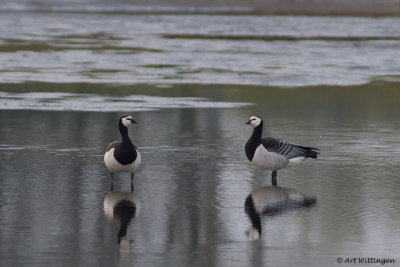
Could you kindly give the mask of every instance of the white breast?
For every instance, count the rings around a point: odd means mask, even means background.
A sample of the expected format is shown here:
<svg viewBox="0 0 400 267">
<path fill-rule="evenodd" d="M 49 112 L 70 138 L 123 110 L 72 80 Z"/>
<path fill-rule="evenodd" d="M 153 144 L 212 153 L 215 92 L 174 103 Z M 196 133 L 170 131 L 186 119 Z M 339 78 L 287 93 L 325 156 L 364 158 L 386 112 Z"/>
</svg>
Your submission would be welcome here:
<svg viewBox="0 0 400 267">
<path fill-rule="evenodd" d="M 133 171 L 131 172 L 135 172 L 138 167 L 140 166 L 141 162 L 141 155 L 138 150 L 136 150 L 137 154 L 137 157 L 135 161 L 131 164 L 132 166 Z"/>
<path fill-rule="evenodd" d="M 270 170 L 278 170 L 284 168 L 288 165 L 288 161 L 289 162 L 287 158 L 279 154 L 272 152 L 267 151 L 264 147 L 263 145 L 259 145 L 256 150 L 254 155 L 252 161 L 258 167 Z"/>
<path fill-rule="evenodd" d="M 138 150 L 136 150 L 137 154 L 137 157 L 135 161 L 131 164 L 123 165 L 121 164 L 115 159 L 114 154 L 114 148 L 111 149 L 105 153 L 104 157 L 104 161 L 106 166 L 111 173 L 124 172 L 135 172 L 137 168 L 138 168 L 141 162 L 141 156 Z"/>
</svg>

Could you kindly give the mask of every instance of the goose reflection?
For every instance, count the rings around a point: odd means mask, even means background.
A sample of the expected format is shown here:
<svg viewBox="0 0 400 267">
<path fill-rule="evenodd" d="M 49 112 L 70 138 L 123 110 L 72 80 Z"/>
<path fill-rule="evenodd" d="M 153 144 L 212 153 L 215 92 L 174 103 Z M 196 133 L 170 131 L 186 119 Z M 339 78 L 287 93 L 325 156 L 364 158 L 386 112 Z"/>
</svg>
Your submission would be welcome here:
<svg viewBox="0 0 400 267">
<path fill-rule="evenodd" d="M 126 235 L 127 235 L 127 229 L 132 219 L 138 214 L 139 208 L 139 201 L 133 191 L 125 192 L 113 190 L 113 186 L 111 186 L 110 190 L 107 194 L 103 202 L 104 210 L 106 217 L 111 221 L 120 222 L 120 228 L 118 233 L 117 240 L 118 244 L 125 245 L 125 246 L 129 245 L 129 240 Z"/>
<path fill-rule="evenodd" d="M 316 202 L 316 196 L 306 196 L 300 193 L 290 189 L 278 186 L 266 186 L 255 189 L 248 195 L 245 201 L 245 211 L 250 219 L 252 226 L 248 232 L 248 238 L 252 240 L 257 239 L 261 236 L 262 231 L 261 220 L 261 216 L 272 216 L 280 214 L 286 211 L 298 208 L 314 206 Z"/>
</svg>

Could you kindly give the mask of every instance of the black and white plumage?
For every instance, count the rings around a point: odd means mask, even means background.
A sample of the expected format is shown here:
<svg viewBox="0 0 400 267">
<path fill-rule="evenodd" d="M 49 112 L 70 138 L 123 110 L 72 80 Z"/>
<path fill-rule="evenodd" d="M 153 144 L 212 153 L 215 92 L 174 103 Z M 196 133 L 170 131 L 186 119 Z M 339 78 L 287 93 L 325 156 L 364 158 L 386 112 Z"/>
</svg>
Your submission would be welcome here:
<svg viewBox="0 0 400 267">
<path fill-rule="evenodd" d="M 134 145 L 129 137 L 127 127 L 137 122 L 130 116 L 122 116 L 119 120 L 119 129 L 122 139 L 119 141 L 115 141 L 109 144 L 106 150 L 104 157 L 104 162 L 110 173 L 112 182 L 114 173 L 123 172 L 131 172 L 131 186 L 133 190 L 133 184 L 134 174 L 141 162 L 141 156 L 136 146 Z"/>
<path fill-rule="evenodd" d="M 248 124 L 254 127 L 253 133 L 246 143 L 245 148 L 246 155 L 249 160 L 257 166 L 264 169 L 272 170 L 272 184 L 277 185 L 276 177 L 277 175 L 277 170 L 287 167 L 300 162 L 307 158 L 311 158 L 316 159 L 319 153 L 317 148 L 307 147 L 291 144 L 282 140 L 274 138 L 262 138 L 263 122 L 261 118 L 253 115 L 246 124 Z"/>
</svg>

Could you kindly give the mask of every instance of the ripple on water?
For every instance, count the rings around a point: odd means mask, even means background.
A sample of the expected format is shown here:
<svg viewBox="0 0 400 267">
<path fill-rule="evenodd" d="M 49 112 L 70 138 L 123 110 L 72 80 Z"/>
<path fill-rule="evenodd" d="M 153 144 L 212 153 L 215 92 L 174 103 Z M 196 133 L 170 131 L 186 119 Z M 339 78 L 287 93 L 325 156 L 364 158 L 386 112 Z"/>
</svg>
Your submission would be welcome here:
<svg viewBox="0 0 400 267">
<path fill-rule="evenodd" d="M 134 111 L 148 111 L 175 108 L 233 108 L 251 105 L 250 103 L 213 101 L 206 98 L 182 97 L 161 97 L 141 95 L 134 95 L 122 97 L 112 96 L 105 96 L 93 94 L 82 94 L 60 93 L 45 92 L 25 93 L 14 93 L 0 92 L 0 110 L 36 110 L 59 111 L 95 111 L 99 112 Z"/>
</svg>

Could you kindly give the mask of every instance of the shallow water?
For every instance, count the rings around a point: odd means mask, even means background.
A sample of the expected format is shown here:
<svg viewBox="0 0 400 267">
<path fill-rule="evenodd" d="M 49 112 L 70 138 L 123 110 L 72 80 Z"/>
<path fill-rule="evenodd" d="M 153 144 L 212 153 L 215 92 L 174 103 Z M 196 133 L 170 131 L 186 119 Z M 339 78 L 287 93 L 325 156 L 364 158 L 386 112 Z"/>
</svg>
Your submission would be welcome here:
<svg viewBox="0 0 400 267">
<path fill-rule="evenodd" d="M 91 10 L 81 13 L 38 9 L 34 12 L 17 12 L 19 5 L 2 5 L 0 16 L 0 94 L 0 266 L 338 266 L 337 259 L 361 257 L 395 259 L 399 264 L 400 231 L 398 227 L 400 144 L 397 139 L 400 129 L 398 101 L 400 97 L 398 50 L 400 35 L 397 18 L 359 18 L 204 15 L 133 15 Z M 244 206 L 249 194 L 263 191 L 270 183 L 270 173 L 258 169 L 247 161 L 243 147 L 252 130 L 245 123 L 250 115 L 262 116 L 265 123 L 264 135 L 279 137 L 293 143 L 320 148 L 321 157 L 278 172 L 278 185 L 298 198 L 304 195 L 316 200 L 316 204 L 307 208 L 291 208 L 261 217 L 262 235 L 258 240 L 248 240 L 252 225 Z M 103 163 L 104 150 L 108 143 L 119 138 L 117 119 L 124 114 L 132 114 L 138 123 L 129 129 L 130 136 L 142 153 L 142 163 L 135 177 L 135 192 L 131 194 L 129 174 L 118 174 L 111 193 L 109 175 Z M 120 219 L 111 219 L 109 208 L 122 199 L 114 215 Z M 127 222 L 126 237 L 120 229 L 121 221 Z M 273 195 L 263 195 L 270 202 L 274 202 Z"/>
<path fill-rule="evenodd" d="M 0 150 L 1 242 L 0 249 L 2 265 L 54 266 L 61 262 L 67 265 L 119 265 L 158 266 L 162 265 L 275 266 L 334 266 L 338 257 L 360 257 L 397 258 L 400 240 L 398 204 L 399 150 L 398 134 L 400 128 L 398 107 L 392 99 L 398 99 L 399 91 L 386 86 L 383 90 L 368 86 L 360 88 L 305 88 L 292 90 L 251 88 L 246 91 L 234 89 L 200 90 L 205 95 L 218 92 L 219 96 L 211 100 L 236 98 L 256 105 L 228 108 L 176 108 L 132 113 L 139 123 L 130 129 L 130 135 L 142 153 L 142 164 L 135 178 L 135 200 L 140 207 L 128 226 L 126 239 L 118 245 L 119 220 L 110 221 L 103 211 L 103 203 L 110 188 L 110 180 L 102 159 L 105 147 L 109 142 L 118 138 L 116 122 L 121 112 L 111 112 L 1 110 L 0 115 Z M 260 240 L 249 241 L 246 235 L 252 224 L 244 210 L 245 198 L 254 190 L 270 183 L 269 173 L 258 169 L 246 160 L 243 147 L 251 131 L 244 123 L 250 113 L 263 115 L 266 124 L 265 135 L 278 136 L 295 143 L 314 146 L 321 149 L 320 157 L 317 161 L 309 160 L 298 166 L 278 172 L 278 185 L 317 198 L 316 206 L 305 209 L 296 209 L 261 218 L 263 231 Z M 114 192 L 130 192 L 129 174 L 121 174 L 116 178 Z M 196 97 L 196 86 L 188 86 L 186 92 Z M 169 88 L 168 92 L 173 96 L 183 88 Z M 156 87 L 147 91 L 154 94 L 160 89 Z"/>
</svg>

